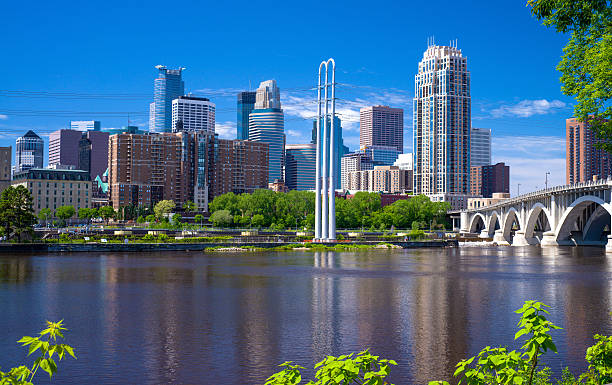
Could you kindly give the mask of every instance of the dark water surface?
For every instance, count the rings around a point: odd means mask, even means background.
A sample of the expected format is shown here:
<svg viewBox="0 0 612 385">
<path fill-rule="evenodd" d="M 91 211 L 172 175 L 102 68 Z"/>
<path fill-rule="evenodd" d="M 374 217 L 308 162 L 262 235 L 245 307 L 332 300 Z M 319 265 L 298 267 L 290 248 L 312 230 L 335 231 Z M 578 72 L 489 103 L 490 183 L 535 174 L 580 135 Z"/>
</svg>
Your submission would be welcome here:
<svg viewBox="0 0 612 385">
<path fill-rule="evenodd" d="M 61 384 L 262 384 L 279 363 L 289 359 L 309 368 L 327 354 L 339 354 L 369 347 L 375 353 L 398 361 L 390 380 L 397 384 L 426 384 L 428 380 L 450 379 L 456 362 L 488 345 L 516 345 L 513 341 L 518 316 L 512 312 L 528 299 L 538 299 L 552 306 L 550 318 L 564 329 L 553 334 L 560 354 L 547 356 L 546 362 L 558 373 L 563 362 L 575 371 L 584 369 L 585 348 L 591 345 L 593 333 L 612 334 L 612 257 L 606 257 L 602 248 L 489 248 L 398 250 L 400 251 L 243 253 L 198 253 L 176 252 L 129 254 L 84 254 L 0 256 L 0 361 L 3 370 L 26 360 L 25 351 L 14 342 L 41 329 L 45 320 L 64 320 L 69 329 L 66 342 L 74 346 L 79 359 L 64 361 L 52 383 Z M 42 374 L 38 383 L 49 382 Z"/>
</svg>

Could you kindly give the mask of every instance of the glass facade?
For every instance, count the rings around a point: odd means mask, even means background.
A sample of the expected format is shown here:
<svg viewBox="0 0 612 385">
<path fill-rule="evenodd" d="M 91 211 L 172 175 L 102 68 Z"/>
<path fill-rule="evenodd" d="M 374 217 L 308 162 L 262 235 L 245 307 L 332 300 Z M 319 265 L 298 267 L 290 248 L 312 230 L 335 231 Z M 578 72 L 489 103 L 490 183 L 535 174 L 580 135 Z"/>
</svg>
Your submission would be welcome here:
<svg viewBox="0 0 612 385">
<path fill-rule="evenodd" d="M 285 148 L 285 185 L 291 190 L 314 190 L 315 186 L 316 158 L 316 144 L 307 144 L 287 145 Z"/>
<path fill-rule="evenodd" d="M 360 151 L 368 156 L 372 161 L 374 165 L 381 166 L 389 166 L 394 164 L 398 157 L 401 152 L 395 147 L 389 146 L 375 146 L 367 146 L 361 149 Z"/>
<path fill-rule="evenodd" d="M 254 108 L 256 100 L 256 92 L 246 91 L 239 93 L 237 99 L 237 139 L 242 140 L 249 140 L 249 115 Z"/>
<path fill-rule="evenodd" d="M 278 179 L 283 180 L 283 174 L 285 138 L 284 131 L 284 115 L 282 109 L 270 108 L 266 109 L 254 109 L 249 116 L 249 140 L 257 142 L 269 143 L 269 183 Z"/>
<path fill-rule="evenodd" d="M 44 141 L 36 134 L 30 130 L 23 136 L 16 140 L 16 172 L 27 170 L 33 168 L 43 168 L 44 148 Z"/>
<path fill-rule="evenodd" d="M 182 79 L 182 67 L 176 70 L 168 69 L 164 66 L 156 66 L 159 72 L 157 77 L 154 82 L 154 103 L 150 111 L 154 114 L 150 119 L 153 125 L 150 129 L 151 132 L 172 132 L 172 101 L 180 96 L 184 95 L 184 83 Z"/>
</svg>

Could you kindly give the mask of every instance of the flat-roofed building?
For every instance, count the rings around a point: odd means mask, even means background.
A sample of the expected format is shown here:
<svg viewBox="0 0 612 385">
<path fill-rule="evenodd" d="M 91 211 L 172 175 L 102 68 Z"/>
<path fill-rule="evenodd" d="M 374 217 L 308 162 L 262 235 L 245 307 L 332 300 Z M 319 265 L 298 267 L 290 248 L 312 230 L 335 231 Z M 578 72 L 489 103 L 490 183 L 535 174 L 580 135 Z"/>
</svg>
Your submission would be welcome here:
<svg viewBox="0 0 612 385">
<path fill-rule="evenodd" d="M 48 208 L 54 211 L 59 207 L 64 206 L 73 206 L 77 212 L 81 208 L 91 208 L 91 197 L 92 183 L 88 172 L 80 170 L 68 169 L 51 169 L 34 168 L 15 173 L 12 183 L 13 186 L 21 185 L 27 188 L 33 196 L 33 208 L 36 215 L 44 208 Z"/>
<path fill-rule="evenodd" d="M 11 175 L 12 153 L 12 146 L 6 147 L 0 147 L 0 192 L 11 185 Z"/>
</svg>

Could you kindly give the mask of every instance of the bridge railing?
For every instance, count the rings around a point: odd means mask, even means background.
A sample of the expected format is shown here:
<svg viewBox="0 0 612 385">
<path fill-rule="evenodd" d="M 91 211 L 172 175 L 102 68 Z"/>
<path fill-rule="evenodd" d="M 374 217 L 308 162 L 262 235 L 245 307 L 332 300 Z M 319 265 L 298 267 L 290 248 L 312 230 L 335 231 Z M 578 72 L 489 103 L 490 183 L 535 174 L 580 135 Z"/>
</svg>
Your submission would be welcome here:
<svg viewBox="0 0 612 385">
<path fill-rule="evenodd" d="M 556 186 L 549 188 L 535 191 L 502 201 L 494 204 L 473 209 L 462 210 L 462 212 L 477 212 L 485 210 L 483 209 L 489 210 L 511 205 L 536 198 L 554 193 L 571 190 L 578 190 L 583 188 L 608 186 L 612 186 L 612 176 L 608 176 L 607 178 L 567 185 Z"/>
</svg>

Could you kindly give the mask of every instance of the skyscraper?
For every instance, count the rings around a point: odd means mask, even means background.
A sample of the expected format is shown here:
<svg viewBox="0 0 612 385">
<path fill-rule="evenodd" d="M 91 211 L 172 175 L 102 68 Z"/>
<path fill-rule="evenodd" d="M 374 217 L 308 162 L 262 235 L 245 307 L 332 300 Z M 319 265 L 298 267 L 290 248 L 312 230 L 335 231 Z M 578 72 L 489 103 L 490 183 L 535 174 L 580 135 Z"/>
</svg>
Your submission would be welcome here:
<svg viewBox="0 0 612 385">
<path fill-rule="evenodd" d="M 16 141 L 16 167 L 15 165 L 16 172 L 27 170 L 31 168 L 43 168 L 44 148 L 44 141 L 30 129 L 24 136 L 20 137 Z"/>
<path fill-rule="evenodd" d="M 51 133 L 49 137 L 49 165 L 58 165 L 78 167 L 79 161 L 79 143 L 83 132 L 69 129 L 61 129 Z"/>
<path fill-rule="evenodd" d="M 283 178 L 284 154 L 285 141 L 284 128 L 284 115 L 281 108 L 280 95 L 280 91 L 276 84 L 275 79 L 261 82 L 256 94 L 256 102 L 253 110 L 249 115 L 249 141 L 268 143 L 269 147 L 269 182 Z"/>
<path fill-rule="evenodd" d="M 242 140 L 248 140 L 249 130 L 249 115 L 255 107 L 256 97 L 257 92 L 251 91 L 239 92 L 237 98 L 237 139 Z"/>
<path fill-rule="evenodd" d="M 285 185 L 291 190 L 311 190 L 315 189 L 316 155 L 316 143 L 308 144 L 288 144 L 285 148 Z"/>
<path fill-rule="evenodd" d="M 599 142 L 594 133 L 586 123 L 577 121 L 576 118 L 566 119 L 566 183 L 571 184 L 589 181 L 594 177 L 603 178 L 607 177 L 611 174 L 612 168 L 610 154 L 594 146 Z"/>
<path fill-rule="evenodd" d="M 211 102 L 207 98 L 203 98 L 190 96 L 180 96 L 172 101 L 172 132 L 178 132 L 182 131 L 193 132 L 209 132 L 214 133 L 215 129 L 215 104 Z"/>
<path fill-rule="evenodd" d="M 342 185 L 342 181 L 341 160 L 343 156 L 349 153 L 349 148 L 344 145 L 341 120 L 337 115 L 334 119 L 334 142 L 335 148 L 334 152 L 335 158 L 336 189 L 340 189 Z M 316 144 L 317 142 L 317 123 L 316 119 L 313 123 L 313 127 L 311 135 L 311 143 Z M 328 142 L 330 141 L 329 136 L 331 132 L 331 123 L 328 119 Z M 320 149 L 320 155 L 322 160 L 323 153 L 322 149 Z M 323 130 L 323 125 L 321 125 L 321 133 Z M 323 140 L 320 145 L 323 146 Z"/>
<path fill-rule="evenodd" d="M 472 127 L 470 135 L 470 166 L 473 167 L 483 166 L 491 164 L 491 129 Z"/>
<path fill-rule="evenodd" d="M 98 131 L 101 129 L 101 125 L 100 121 L 89 120 L 87 121 L 70 121 L 70 128 L 71 130 L 82 131 L 86 131 L 93 130 Z"/>
<path fill-rule="evenodd" d="M 150 107 L 150 111 L 154 111 L 153 115 L 150 119 L 150 123 L 155 124 L 148 129 L 152 132 L 171 132 L 172 126 L 172 101 L 180 96 L 184 95 L 184 82 L 182 79 L 182 71 L 186 68 L 180 67 L 174 70 L 161 65 L 155 67 L 159 71 L 158 76 L 154 82 L 154 105 Z"/>
<path fill-rule="evenodd" d="M 510 167 L 501 162 L 494 165 L 487 165 L 471 167 L 471 176 L 470 180 L 471 188 L 471 194 L 475 196 L 481 196 L 485 198 L 491 198 L 493 193 L 509 193 L 509 181 Z"/>
<path fill-rule="evenodd" d="M 395 147 L 399 153 L 403 153 L 403 109 L 399 108 L 391 108 L 387 106 L 371 106 L 360 109 L 360 147 L 375 145 Z"/>
<path fill-rule="evenodd" d="M 414 189 L 417 194 L 468 194 L 470 190 L 470 138 L 471 116 L 470 75 L 467 69 L 467 60 L 455 46 L 447 46 L 429 45 L 418 67 L 418 72 L 415 76 L 415 93 L 413 114 L 414 184 Z M 462 197 L 459 201 L 467 203 Z M 445 196 L 438 199 L 446 200 Z"/>
</svg>

